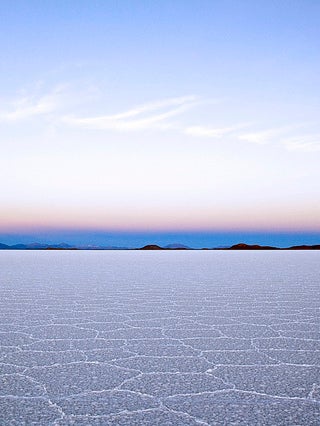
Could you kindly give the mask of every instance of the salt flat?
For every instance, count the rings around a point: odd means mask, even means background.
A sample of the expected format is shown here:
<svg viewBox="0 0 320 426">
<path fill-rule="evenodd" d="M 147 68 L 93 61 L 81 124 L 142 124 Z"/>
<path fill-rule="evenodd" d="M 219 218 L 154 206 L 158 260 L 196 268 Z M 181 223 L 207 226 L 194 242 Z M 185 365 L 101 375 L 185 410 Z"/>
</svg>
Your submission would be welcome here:
<svg viewBox="0 0 320 426">
<path fill-rule="evenodd" d="M 7 425 L 224 425 L 318 425 L 320 412 L 320 252 L 263 252 L 185 251 L 142 252 L 138 251 L 0 251 L 0 424 Z"/>
</svg>

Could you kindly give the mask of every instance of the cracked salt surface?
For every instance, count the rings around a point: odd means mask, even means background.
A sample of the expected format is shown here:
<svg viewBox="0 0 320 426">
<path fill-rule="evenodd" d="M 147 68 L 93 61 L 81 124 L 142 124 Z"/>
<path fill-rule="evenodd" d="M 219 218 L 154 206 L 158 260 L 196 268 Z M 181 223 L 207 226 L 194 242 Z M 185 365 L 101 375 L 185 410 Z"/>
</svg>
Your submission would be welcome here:
<svg viewBox="0 0 320 426">
<path fill-rule="evenodd" d="M 1 251 L 0 256 L 0 425 L 11 425 L 183 425 L 318 425 L 320 416 L 320 252 L 146 252 L 124 251 L 89 252 Z"/>
</svg>

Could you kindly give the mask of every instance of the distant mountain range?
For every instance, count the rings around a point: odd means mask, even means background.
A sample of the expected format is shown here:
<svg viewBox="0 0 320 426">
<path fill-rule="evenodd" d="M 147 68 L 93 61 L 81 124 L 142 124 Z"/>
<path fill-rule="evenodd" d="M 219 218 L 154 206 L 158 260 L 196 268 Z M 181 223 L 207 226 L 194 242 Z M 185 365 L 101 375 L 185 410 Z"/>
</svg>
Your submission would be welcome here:
<svg viewBox="0 0 320 426">
<path fill-rule="evenodd" d="M 304 245 L 292 246 L 285 248 L 280 248 L 272 246 L 249 245 L 243 243 L 240 243 L 224 249 L 231 250 L 320 250 L 320 245 Z"/>
<path fill-rule="evenodd" d="M 163 247 L 166 249 L 176 249 L 180 250 L 191 249 L 190 247 L 182 244 L 174 243 L 176 244 L 170 244 Z"/>
<path fill-rule="evenodd" d="M 229 247 L 227 246 L 221 247 L 207 248 L 203 248 L 200 250 L 320 250 L 320 245 L 306 245 L 292 246 L 284 248 L 280 248 L 272 246 L 250 245 L 243 243 L 238 243 L 240 244 L 233 245 Z M 170 249 L 177 250 L 196 250 L 189 247 L 177 244 L 168 245 L 163 247 L 156 245 L 147 245 L 139 249 L 141 250 L 166 250 Z"/>
<path fill-rule="evenodd" d="M 7 245 L 0 242 L 0 249 L 17 250 L 126 250 L 130 248 L 126 247 L 104 246 L 90 245 L 70 245 L 65 243 L 55 244 L 47 244 L 37 243 L 23 244 Z"/>
<path fill-rule="evenodd" d="M 0 250 L 198 250 L 200 249 L 194 249 L 185 245 L 176 243 L 167 245 L 162 247 L 155 244 L 151 244 L 138 248 L 110 246 L 84 245 L 75 245 L 73 246 L 65 243 L 53 244 L 32 243 L 28 244 L 21 244 L 9 245 L 0 243 Z M 250 245 L 243 243 L 238 244 L 227 247 L 222 247 L 202 248 L 201 250 L 320 250 L 320 245 L 304 245 L 292 246 L 284 248 L 280 248 L 272 246 Z"/>
</svg>

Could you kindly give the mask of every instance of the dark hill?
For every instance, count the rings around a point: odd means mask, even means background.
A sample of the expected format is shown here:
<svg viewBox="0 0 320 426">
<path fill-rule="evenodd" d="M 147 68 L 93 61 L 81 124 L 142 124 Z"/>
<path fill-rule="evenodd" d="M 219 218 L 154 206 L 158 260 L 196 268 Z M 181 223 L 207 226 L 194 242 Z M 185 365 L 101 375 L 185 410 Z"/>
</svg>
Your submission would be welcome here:
<svg viewBox="0 0 320 426">
<path fill-rule="evenodd" d="M 270 246 L 251 245 L 250 245 L 244 243 L 241 243 L 234 245 L 227 249 L 230 250 L 278 250 L 278 248 Z"/>
<path fill-rule="evenodd" d="M 163 248 L 157 245 L 147 245 L 141 248 L 139 249 L 142 250 L 164 250 Z"/>
</svg>

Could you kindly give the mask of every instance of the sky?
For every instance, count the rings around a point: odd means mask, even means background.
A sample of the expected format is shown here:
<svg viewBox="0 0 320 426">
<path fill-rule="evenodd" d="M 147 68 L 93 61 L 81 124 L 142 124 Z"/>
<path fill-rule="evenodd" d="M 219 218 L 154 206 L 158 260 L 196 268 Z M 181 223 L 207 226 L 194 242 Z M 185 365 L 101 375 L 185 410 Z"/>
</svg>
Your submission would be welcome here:
<svg viewBox="0 0 320 426">
<path fill-rule="evenodd" d="M 44 0 L 13 1 L 0 0 L 0 242 L 7 243 L 33 241 L 98 243 L 108 245 L 178 242 L 196 246 L 229 244 L 240 238 L 252 242 L 285 244 L 320 242 L 320 2 L 316 0 L 251 1 L 205 0 L 120 1 Z"/>
</svg>

